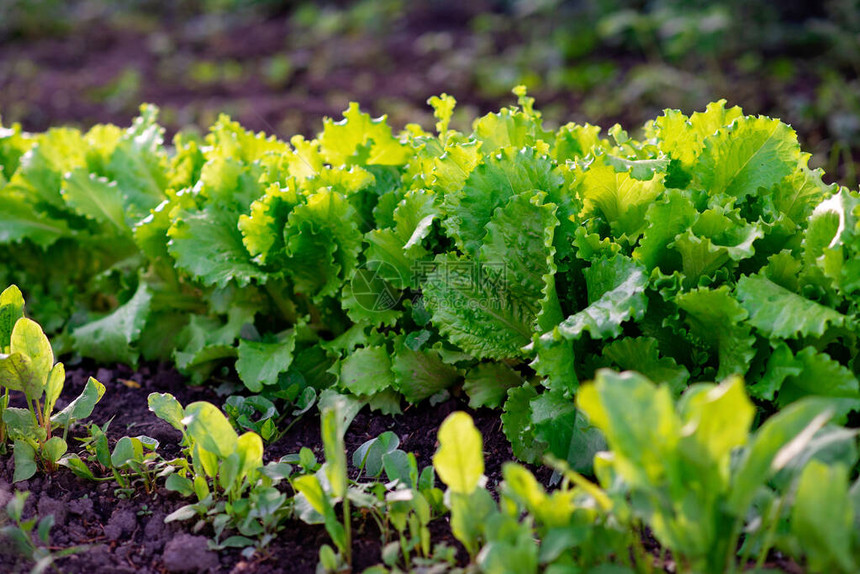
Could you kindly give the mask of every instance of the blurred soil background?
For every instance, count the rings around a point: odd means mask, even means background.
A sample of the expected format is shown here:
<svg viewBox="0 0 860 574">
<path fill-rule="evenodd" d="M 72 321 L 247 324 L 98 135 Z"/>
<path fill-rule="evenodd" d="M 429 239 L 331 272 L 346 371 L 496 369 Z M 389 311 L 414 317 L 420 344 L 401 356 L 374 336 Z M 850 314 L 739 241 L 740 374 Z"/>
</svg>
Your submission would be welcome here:
<svg viewBox="0 0 860 574">
<path fill-rule="evenodd" d="M 446 91 L 460 102 L 454 126 L 465 131 L 474 117 L 513 103 L 512 86 L 526 84 L 550 127 L 576 120 L 608 127 L 617 122 L 632 131 L 670 106 L 691 113 L 722 97 L 749 113 L 780 117 L 796 129 L 805 150 L 814 153 L 813 166 L 827 169 L 827 179 L 857 188 L 860 134 L 860 0 L 785 1 L 749 0 L 467 0 L 377 0 L 315 2 L 282 0 L 0 0 L 0 115 L 5 125 L 19 121 L 28 132 L 69 124 L 85 128 L 105 121 L 127 126 L 142 101 L 158 104 L 169 135 L 181 129 L 205 130 L 223 111 L 249 128 L 287 139 L 296 133 L 311 136 L 321 129 L 323 116 L 338 117 L 352 100 L 375 115 L 386 113 L 396 130 L 411 122 L 433 128 L 427 98 Z"/>
</svg>

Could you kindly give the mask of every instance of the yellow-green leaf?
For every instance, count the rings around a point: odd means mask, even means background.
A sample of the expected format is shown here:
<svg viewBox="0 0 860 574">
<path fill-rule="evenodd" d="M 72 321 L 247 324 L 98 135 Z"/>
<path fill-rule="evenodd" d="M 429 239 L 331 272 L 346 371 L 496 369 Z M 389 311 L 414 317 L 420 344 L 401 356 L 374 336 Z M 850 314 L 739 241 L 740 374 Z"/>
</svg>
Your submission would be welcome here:
<svg viewBox="0 0 860 574">
<path fill-rule="evenodd" d="M 11 335 L 11 352 L 24 354 L 30 358 L 35 375 L 43 385 L 54 364 L 53 351 L 49 341 L 38 324 L 30 319 L 22 318 L 17 321 Z"/>
<path fill-rule="evenodd" d="M 463 412 L 455 412 L 448 416 L 439 428 L 438 437 L 440 446 L 433 458 L 433 464 L 440 478 L 449 488 L 453 493 L 470 494 L 475 490 L 484 472 L 483 443 L 481 434 L 475 426 L 471 417 Z"/>
<path fill-rule="evenodd" d="M 189 435 L 205 450 L 222 458 L 226 458 L 237 450 L 238 436 L 225 415 L 213 404 L 203 401 L 190 403 L 186 408 L 184 423 L 187 427 Z"/>
</svg>

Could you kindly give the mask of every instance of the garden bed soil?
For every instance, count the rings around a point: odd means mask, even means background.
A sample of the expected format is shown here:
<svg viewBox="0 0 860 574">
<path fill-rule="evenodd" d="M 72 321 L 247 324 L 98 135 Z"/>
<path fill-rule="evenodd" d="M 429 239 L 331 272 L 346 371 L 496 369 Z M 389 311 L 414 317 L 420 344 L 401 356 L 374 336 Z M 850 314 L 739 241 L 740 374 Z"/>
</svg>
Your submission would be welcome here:
<svg viewBox="0 0 860 574">
<path fill-rule="evenodd" d="M 168 572 L 233 572 L 240 573 L 315 572 L 319 547 L 330 542 L 323 527 L 306 525 L 297 519 L 289 520 L 263 556 L 247 561 L 235 550 L 216 553 L 207 549 L 208 527 L 197 534 L 191 533 L 192 522 L 163 523 L 166 516 L 190 501 L 160 486 L 152 496 L 140 491 L 125 499 L 113 480 L 97 482 L 80 479 L 63 467 L 51 475 L 39 473 L 30 480 L 12 484 L 13 462 L 11 454 L 0 457 L 0 507 L 4 506 L 15 491 L 29 491 L 24 517 L 54 515 L 55 525 L 51 532 L 50 547 L 54 551 L 82 545 L 82 551 L 57 561 L 62 573 L 102 572 L 154 574 Z M 88 421 L 101 425 L 110 420 L 108 435 L 112 442 L 123 436 L 147 435 L 160 441 L 159 451 L 165 458 L 177 454 L 181 434 L 148 410 L 147 397 L 152 392 L 170 392 L 184 405 L 202 399 L 219 405 L 224 401 L 210 388 L 187 386 L 180 375 L 166 364 L 148 364 L 135 371 L 123 366 L 108 369 L 85 365 L 70 369 L 58 409 L 82 390 L 88 376 L 95 376 L 108 390 Z M 403 415 L 392 417 L 361 410 L 349 428 L 345 440 L 349 456 L 365 441 L 387 431 L 394 431 L 401 440 L 400 448 L 415 454 L 420 468 L 431 464 L 439 424 L 454 410 L 469 411 L 483 435 L 488 484 L 495 487 L 501 479 L 501 463 L 514 458 L 501 428 L 498 411 L 469 409 L 462 399 L 454 397 L 434 406 L 427 401 L 406 409 Z M 323 457 L 318 415 L 307 414 L 283 437 L 266 447 L 266 462 L 308 446 L 322 461 Z M 380 534 L 372 520 L 355 523 L 354 559 L 356 571 L 381 562 Z M 33 563 L 17 556 L 0 539 L 0 572 L 28 572 Z M 434 543 L 444 542 L 458 550 L 460 559 L 466 559 L 465 552 L 451 534 L 445 517 L 431 524 Z M 71 434 L 70 451 L 75 452 L 81 426 Z M 549 475 L 546 470 L 540 473 L 545 480 Z"/>
</svg>

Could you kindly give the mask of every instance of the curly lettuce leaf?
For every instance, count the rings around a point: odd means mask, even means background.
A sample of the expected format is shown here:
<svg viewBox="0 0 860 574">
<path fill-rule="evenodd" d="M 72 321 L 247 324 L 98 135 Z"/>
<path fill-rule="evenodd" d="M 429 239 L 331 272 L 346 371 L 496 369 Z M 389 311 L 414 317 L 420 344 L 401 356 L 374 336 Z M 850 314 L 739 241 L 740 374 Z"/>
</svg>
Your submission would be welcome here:
<svg viewBox="0 0 860 574">
<path fill-rule="evenodd" d="M 476 120 L 473 126 L 475 137 L 483 144 L 482 148 L 488 153 L 501 148 L 510 147 L 519 149 L 526 147 L 538 147 L 543 146 L 546 150 L 553 143 L 555 134 L 542 128 L 541 114 L 532 109 L 533 99 L 523 95 L 519 97 L 522 109 L 515 107 L 505 108 L 496 113 L 490 113 Z"/>
<path fill-rule="evenodd" d="M 643 374 L 652 380 L 664 382 L 669 386 L 675 396 L 679 396 L 686 387 L 690 374 L 685 366 L 677 364 L 675 360 L 670 357 L 661 356 L 656 339 L 648 337 L 627 337 L 610 343 L 605 346 L 601 354 L 620 370 L 634 370 Z"/>
<path fill-rule="evenodd" d="M 589 474 L 593 473 L 593 465 L 594 457 L 598 452 L 606 450 L 607 446 L 602 434 L 599 429 L 589 423 L 584 414 L 577 409 L 574 402 L 560 392 L 549 391 L 541 394 L 531 400 L 529 404 L 531 422 L 534 429 L 534 439 L 540 444 L 546 444 L 546 451 L 561 460 L 567 461 L 573 469 Z"/>
<path fill-rule="evenodd" d="M 341 305 L 351 320 L 357 324 L 371 325 L 377 327 L 386 326 L 393 327 L 402 315 L 401 302 L 403 294 L 389 283 L 385 273 L 386 265 L 380 265 L 373 267 L 369 264 L 355 269 L 349 279 L 344 285 L 341 298 Z"/>
<path fill-rule="evenodd" d="M 556 132 L 555 145 L 552 151 L 552 156 L 560 163 L 570 160 L 582 159 L 596 148 L 608 147 L 608 141 L 600 138 L 601 127 L 592 125 L 587 123 L 581 124 L 570 123 L 563 126 Z"/>
<path fill-rule="evenodd" d="M 255 262 L 264 266 L 285 266 L 287 262 L 286 247 L 284 232 L 290 213 L 302 201 L 293 186 L 283 188 L 276 184 L 272 184 L 268 187 L 264 196 L 254 201 L 250 207 L 250 213 L 240 215 L 238 222 L 238 227 L 242 234 L 242 241 L 248 251 L 253 257 Z"/>
<path fill-rule="evenodd" d="M 65 220 L 51 217 L 35 208 L 25 197 L 6 188 L 0 191 L 0 244 L 19 243 L 25 240 L 31 241 L 42 249 L 46 249 L 64 237 L 73 236 L 74 233 Z"/>
<path fill-rule="evenodd" d="M 555 214 L 556 206 L 552 204 L 542 204 L 546 194 L 538 192 L 528 192 L 512 197 L 502 208 L 497 208 L 486 226 L 486 233 L 479 251 L 479 258 L 483 264 L 503 270 L 503 283 L 498 286 L 513 297 L 526 301 L 537 300 L 543 297 L 548 274 L 554 271 L 553 258 L 554 252 L 553 243 L 554 231 L 558 224 Z"/>
<path fill-rule="evenodd" d="M 441 155 L 433 158 L 431 170 L 428 179 L 433 188 L 441 191 L 461 189 L 475 168 L 482 161 L 481 148 L 481 142 L 474 141 L 459 143 L 452 143 L 445 147 Z"/>
<path fill-rule="evenodd" d="M 648 130 L 655 136 L 660 148 L 674 159 L 679 161 L 684 170 L 690 170 L 703 148 L 704 140 L 722 128 L 729 126 L 732 122 L 743 115 L 740 107 L 725 108 L 726 99 L 708 104 L 705 112 L 695 112 L 689 118 L 679 111 L 670 109 L 664 110 L 664 114 L 656 119 L 648 126 Z"/>
<path fill-rule="evenodd" d="M 4 128 L 0 120 L 0 189 L 4 186 L 17 170 L 19 166 L 21 158 L 33 144 L 32 136 L 23 132 L 20 125 L 16 123 Z"/>
<path fill-rule="evenodd" d="M 730 290 L 726 285 L 715 289 L 702 288 L 679 294 L 674 301 L 685 313 L 684 319 L 694 340 L 710 350 L 711 356 L 716 355 L 718 362 L 717 379 L 721 380 L 732 374 L 745 374 L 755 353 L 755 338 L 747 321 L 748 313 L 731 294 Z"/>
<path fill-rule="evenodd" d="M 77 168 L 64 176 L 61 193 L 68 206 L 80 214 L 92 220 L 111 225 L 116 233 L 122 235 L 130 232 L 126 219 L 126 207 L 123 194 L 116 183 L 89 173 L 84 168 Z"/>
<path fill-rule="evenodd" d="M 98 320 L 86 324 L 75 329 L 72 334 L 76 350 L 84 356 L 103 362 L 120 362 L 134 366 L 140 356 L 135 344 L 146 324 L 150 311 L 153 294 L 145 283 L 141 283 L 134 295 L 129 301 L 116 309 L 110 314 Z"/>
<path fill-rule="evenodd" d="M 290 260 L 286 270 L 295 283 L 296 290 L 307 294 L 316 299 L 335 294 L 340 288 L 345 278 L 349 277 L 357 265 L 363 239 L 358 224 L 356 211 L 341 194 L 327 190 L 321 190 L 308 198 L 306 203 L 299 205 L 290 213 L 284 235 Z"/>
<path fill-rule="evenodd" d="M 436 204 L 435 194 L 427 190 L 419 189 L 408 191 L 393 212 L 393 223 L 392 227 L 373 229 L 364 236 L 369 245 L 365 252 L 366 266 L 379 273 L 380 277 L 398 289 L 418 287 L 416 268 L 419 261 L 427 260 L 429 252 L 422 244 L 431 232 L 433 223 L 439 217 L 439 209 Z"/>
<path fill-rule="evenodd" d="M 836 184 L 825 184 L 822 179 L 824 173 L 821 168 L 813 170 L 808 167 L 808 162 L 811 156 L 805 152 L 801 157 L 799 169 L 782 180 L 770 193 L 775 208 L 794 225 L 801 225 L 805 222 L 817 205 L 836 191 Z"/>
<path fill-rule="evenodd" d="M 737 285 L 736 293 L 741 305 L 749 314 L 749 323 L 765 336 L 773 340 L 790 339 L 801 337 L 822 337 L 829 329 L 843 327 L 847 322 L 846 316 L 828 307 L 785 289 L 760 274 L 741 277 Z"/>
<path fill-rule="evenodd" d="M 615 238 L 626 238 L 632 242 L 645 230 L 646 224 L 645 217 L 646 211 L 663 190 L 662 175 L 656 175 L 644 181 L 635 178 L 631 172 L 626 171 L 618 172 L 612 165 L 598 165 L 590 168 L 583 173 L 579 183 L 578 190 L 583 200 L 584 208 L 580 218 L 599 215 L 608 223 Z"/>
<path fill-rule="evenodd" d="M 854 399 L 845 403 L 842 410 L 856 409 L 860 404 L 860 383 L 852 372 L 825 354 L 812 347 L 805 347 L 795 354 L 785 343 L 779 343 L 771 355 L 762 378 L 749 388 L 752 395 L 772 401 L 776 395 L 777 405 L 781 408 L 806 396 L 819 396 Z"/>
<path fill-rule="evenodd" d="M 481 275 L 484 271 L 479 263 L 469 259 L 440 255 L 435 259 L 436 267 L 424 285 L 423 291 L 426 307 L 431 311 L 433 325 L 452 342 L 478 358 L 491 358 L 498 359 L 519 357 L 523 354 L 521 348 L 529 343 L 537 310 L 533 301 L 525 301 L 509 296 L 495 288 L 491 282 L 481 280 Z"/>
<path fill-rule="evenodd" d="M 104 175 L 115 182 L 121 193 L 129 218 L 135 220 L 146 216 L 149 211 L 165 199 L 165 191 L 168 186 L 167 167 L 168 163 L 167 156 L 163 146 L 163 128 L 157 124 L 158 107 L 145 104 L 140 107 L 140 116 L 135 119 L 130 127 L 117 140 L 106 166 Z"/>
<path fill-rule="evenodd" d="M 755 242 L 764 236 L 760 224 L 744 222 L 735 211 L 730 211 L 720 208 L 712 208 L 700 213 L 691 228 L 681 233 L 668 246 L 681 255 L 685 286 L 690 287 L 698 285 L 702 279 L 712 276 L 716 271 L 724 267 L 751 257 L 755 254 Z"/>
<path fill-rule="evenodd" d="M 681 269 L 682 263 L 680 256 L 675 250 L 668 249 L 669 245 L 674 243 L 678 236 L 689 229 L 697 218 L 698 214 L 689 192 L 672 189 L 667 189 L 661 198 L 648 206 L 645 215 L 646 227 L 638 246 L 633 250 L 633 258 L 641 262 L 650 270 L 658 267 L 665 273 Z"/>
<path fill-rule="evenodd" d="M 394 373 L 394 387 L 411 403 L 415 403 L 430 397 L 454 384 L 462 378 L 461 372 L 456 368 L 445 363 L 435 351 L 414 351 L 407 348 L 402 348 L 397 351 L 392 361 L 392 369 Z"/>
<path fill-rule="evenodd" d="M 211 159 L 215 157 L 229 158 L 246 165 L 256 162 L 268 155 L 281 155 L 291 153 L 289 145 L 277 139 L 274 135 L 268 136 L 262 132 L 255 133 L 245 129 L 237 122 L 233 121 L 223 113 L 212 126 L 206 137 L 206 143 L 210 149 L 206 156 Z"/>
<path fill-rule="evenodd" d="M 338 378 L 340 386 L 354 395 L 371 396 L 396 386 L 395 373 L 392 369 L 392 362 L 390 352 L 383 346 L 370 346 L 356 349 L 340 362 L 340 368 Z M 407 383 L 406 388 L 411 388 Z"/>
<path fill-rule="evenodd" d="M 532 190 L 544 191 L 550 195 L 561 186 L 564 178 L 553 169 L 552 163 L 547 157 L 541 156 L 532 147 L 520 150 L 506 148 L 490 156 L 472 172 L 462 188 L 446 190 L 443 203 L 444 220 L 443 226 L 462 252 L 477 257 L 486 226 L 492 218 L 496 208 L 504 206 L 513 196 Z"/>
<path fill-rule="evenodd" d="M 527 384 L 520 387 L 508 389 L 508 397 L 504 405 L 504 411 L 501 416 L 503 432 L 511 445 L 514 456 L 518 459 L 528 463 L 536 463 L 547 449 L 547 442 L 534 438 L 534 426 L 531 415 L 531 401 L 537 398 L 538 394 L 534 387 Z"/>
<path fill-rule="evenodd" d="M 267 276 L 260 267 L 255 264 L 243 243 L 242 235 L 237 226 L 237 214 L 211 206 L 200 210 L 181 210 L 176 216 L 168 232 L 170 239 L 168 246 L 169 254 L 175 259 L 177 267 L 188 273 L 195 279 L 208 286 L 224 287 L 232 281 L 242 286 L 246 286 L 253 280 L 265 281 Z"/>
<path fill-rule="evenodd" d="M 843 189 L 836 194 L 817 205 L 811 214 L 803 240 L 803 257 L 806 264 L 813 267 L 836 287 L 843 296 L 853 297 L 860 288 L 860 194 Z"/>
<path fill-rule="evenodd" d="M 251 392 L 258 393 L 266 386 L 271 386 L 276 384 L 281 373 L 286 373 L 292 362 L 296 339 L 294 330 L 282 341 L 253 341 L 240 339 L 237 352 L 236 370 L 243 383 Z"/>
<path fill-rule="evenodd" d="M 584 271 L 588 292 L 588 307 L 570 316 L 555 328 L 566 339 L 579 339 L 586 331 L 595 339 L 617 337 L 621 332 L 621 326 L 626 320 L 640 320 L 646 311 L 647 301 L 645 290 L 648 284 L 648 278 L 641 265 L 626 256 L 619 255 L 609 259 L 599 259 Z M 546 333 L 541 339 L 550 335 Z"/>
<path fill-rule="evenodd" d="M 721 129 L 704 140 L 704 147 L 699 157 L 695 172 L 697 184 L 711 196 L 724 195 L 736 198 L 756 194 L 760 188 L 771 189 L 796 170 L 801 158 L 796 134 L 792 128 L 776 119 L 746 116 L 737 119 L 729 126 Z"/>
<path fill-rule="evenodd" d="M 466 374 L 463 389 L 469 398 L 469 407 L 474 408 L 486 407 L 493 408 L 499 408 L 507 396 L 508 389 L 522 386 L 523 382 L 522 377 L 513 369 L 503 363 L 482 363 L 469 370 Z"/>
<path fill-rule="evenodd" d="M 222 360 L 237 357 L 236 343 L 244 326 L 253 324 L 257 309 L 244 305 L 234 305 L 229 310 L 226 319 L 203 315 L 193 315 L 189 323 L 180 335 L 180 343 L 173 354 L 179 371 L 191 376 L 192 380 L 198 384 L 204 381 Z"/>
<path fill-rule="evenodd" d="M 60 209 L 65 206 L 60 193 L 62 178 L 69 171 L 86 165 L 86 154 L 87 146 L 83 135 L 79 130 L 68 128 L 50 129 L 36 138 L 35 143 L 21 159 L 19 167 L 9 182 L 9 187 L 31 194 L 36 200 Z"/>
<path fill-rule="evenodd" d="M 393 136 L 391 128 L 387 125 L 386 116 L 375 119 L 360 111 L 358 104 L 353 102 L 343 116 L 343 120 L 336 122 L 328 118 L 324 120 L 323 132 L 319 137 L 320 151 L 324 160 L 333 166 L 339 166 L 352 164 L 379 165 L 403 165 L 408 159 L 411 151 Z"/>
</svg>

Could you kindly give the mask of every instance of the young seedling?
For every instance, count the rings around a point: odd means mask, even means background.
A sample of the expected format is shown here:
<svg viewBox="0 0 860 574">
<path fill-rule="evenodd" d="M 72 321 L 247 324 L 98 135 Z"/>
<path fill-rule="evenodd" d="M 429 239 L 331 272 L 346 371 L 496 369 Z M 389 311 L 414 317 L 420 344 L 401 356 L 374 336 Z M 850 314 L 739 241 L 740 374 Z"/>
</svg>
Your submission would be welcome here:
<svg viewBox="0 0 860 574">
<path fill-rule="evenodd" d="M 148 398 L 150 410 L 183 433 L 184 457 L 190 457 L 190 463 L 184 458 L 165 462 L 161 475 L 166 475 L 166 487 L 185 496 L 196 496 L 199 502 L 181 507 L 166 517 L 165 522 L 186 520 L 197 517 L 198 521 L 193 529 L 198 530 L 210 522 L 216 535 L 210 542 L 210 548 L 218 550 L 230 547 L 244 547 L 243 555 L 249 556 L 268 545 L 274 538 L 290 509 L 286 496 L 274 487 L 280 481 L 289 478 L 293 468 L 283 460 L 262 466 L 263 445 L 261 437 L 252 431 L 238 436 L 225 415 L 215 406 L 206 402 L 195 402 L 184 408 L 172 395 L 153 393 Z M 235 529 L 240 534 L 228 535 L 229 529 Z"/>
<path fill-rule="evenodd" d="M 334 572 L 351 569 L 352 555 L 350 500 L 348 493 L 348 479 L 344 435 L 343 405 L 338 401 L 334 401 L 333 405 L 324 409 L 322 415 L 322 435 L 326 462 L 321 470 L 315 474 L 309 474 L 297 477 L 291 483 L 298 494 L 295 503 L 300 517 L 307 522 L 315 522 L 314 513 L 320 516 L 330 537 L 340 553 L 336 554 L 329 545 L 323 545 L 320 550 L 320 563 L 325 571 Z M 338 521 L 335 506 L 338 502 L 342 502 L 342 522 Z M 324 487 L 319 473 L 324 474 L 328 489 Z"/>
<path fill-rule="evenodd" d="M 602 368 L 592 384 L 581 387 L 576 403 L 605 434 L 612 454 L 600 456 L 595 463 L 601 485 L 608 491 L 618 482 L 624 482 L 631 515 L 649 527 L 659 542 L 671 551 L 680 572 L 729 572 L 737 570 L 737 547 L 742 535 L 758 544 L 762 563 L 773 543 L 772 535 L 789 495 L 767 488 L 769 480 L 791 464 L 803 467 L 811 441 L 834 414 L 834 402 L 824 398 L 805 398 L 795 402 L 764 422 L 754 434 L 750 432 L 755 410 L 739 377 L 730 377 L 719 385 L 701 383 L 690 387 L 675 406 L 667 386 L 657 386 L 641 374 L 630 372 L 618 373 Z M 776 513 L 765 513 L 748 523 L 756 501 L 765 495 L 778 499 Z M 801 505 L 795 513 L 795 529 L 814 520 L 804 509 L 829 502 L 817 501 L 807 507 Z M 853 566 L 843 552 L 827 568 Z M 827 480 L 831 492 L 838 492 L 838 484 L 847 491 L 845 476 L 838 480 Z M 800 487 L 808 486 L 815 471 L 805 472 Z M 838 476 L 838 468 L 833 467 L 820 474 Z M 797 500 L 802 503 L 806 492 L 802 487 Z"/>
<path fill-rule="evenodd" d="M 159 442 L 153 438 L 141 435 L 137 437 L 130 437 L 126 436 L 119 439 L 115 446 L 110 458 L 110 465 L 115 479 L 122 489 L 131 489 L 131 480 L 138 479 L 143 483 L 146 493 L 151 494 L 155 488 L 155 479 L 156 467 L 159 457 L 156 452 Z"/>
<path fill-rule="evenodd" d="M 88 417 L 105 392 L 105 387 L 91 376 L 80 396 L 59 413 L 51 415 L 65 383 L 65 371 L 62 363 L 54 363 L 53 349 L 38 323 L 20 316 L 15 322 L 9 338 L 9 353 L 0 355 L 0 385 L 8 395 L 9 390 L 22 392 L 26 399 L 28 409 L 4 406 L 2 415 L 9 437 L 13 440 L 15 467 L 13 479 L 16 483 L 34 476 L 39 462 L 47 471 L 54 471 L 67 449 L 67 437 L 70 426 L 76 421 Z M 63 428 L 63 437 L 51 435 L 56 428 Z"/>
<path fill-rule="evenodd" d="M 454 536 L 461 541 L 472 559 L 475 559 L 484 539 L 484 531 L 487 519 L 497 511 L 491 495 L 482 487 L 484 467 L 482 436 L 467 413 L 455 412 L 448 416 L 440 427 L 438 434 L 439 448 L 433 459 L 433 465 L 441 480 L 448 486 L 449 504 L 451 512 L 451 526 Z"/>
</svg>

